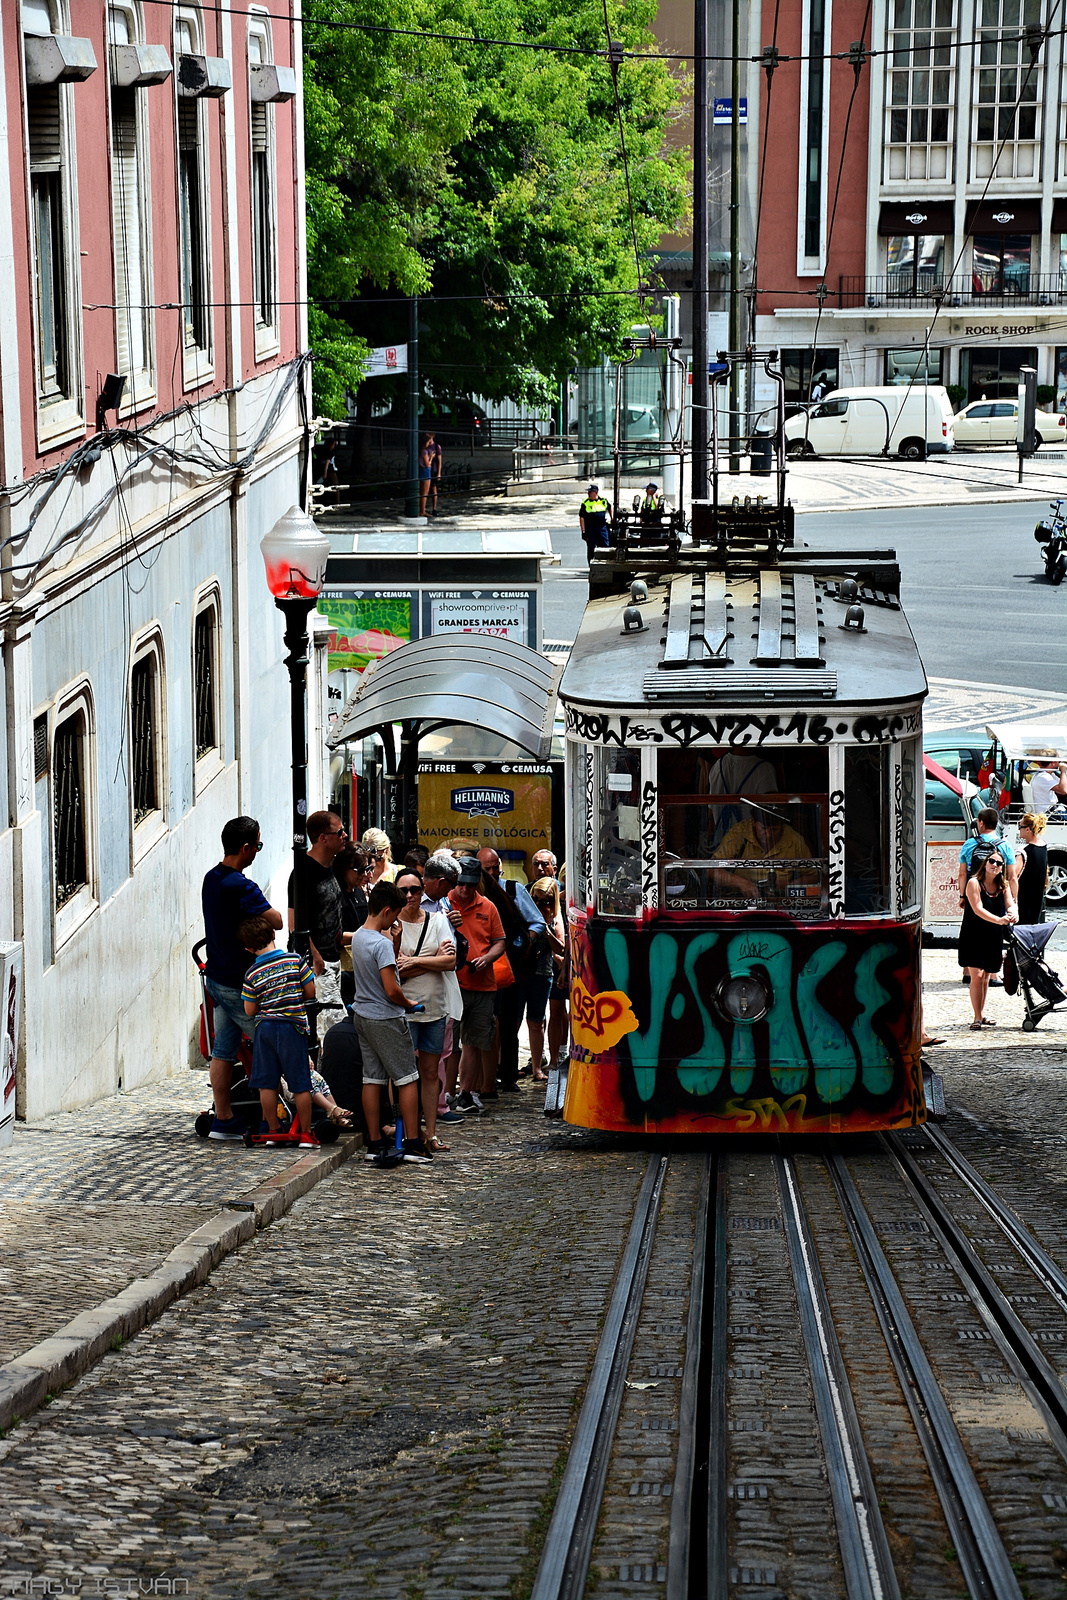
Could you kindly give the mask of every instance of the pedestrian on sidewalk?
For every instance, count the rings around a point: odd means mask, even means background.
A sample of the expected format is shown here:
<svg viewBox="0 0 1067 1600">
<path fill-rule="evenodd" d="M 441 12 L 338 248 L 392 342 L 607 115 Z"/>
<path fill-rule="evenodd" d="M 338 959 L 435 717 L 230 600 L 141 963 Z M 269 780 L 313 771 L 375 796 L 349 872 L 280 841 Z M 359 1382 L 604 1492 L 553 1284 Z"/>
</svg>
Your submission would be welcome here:
<svg viewBox="0 0 1067 1600">
<path fill-rule="evenodd" d="M 347 934 L 349 938 L 341 943 L 339 983 L 341 1000 L 347 1008 L 351 1003 L 354 995 L 350 947 L 351 936 L 365 921 L 367 913 L 367 898 L 365 889 L 369 876 L 369 867 L 365 853 L 360 848 L 348 846 L 335 857 L 334 870 L 341 892 L 342 904 L 342 935 Z M 324 1014 L 324 1025 L 319 1028 L 320 1038 L 336 1024 L 337 1020 Z"/>
<path fill-rule="evenodd" d="M 428 912 L 441 911 L 449 920 L 456 945 L 456 974 L 467 957 L 465 941 L 455 935 L 461 919 L 460 911 L 451 905 L 448 895 L 458 880 L 460 869 L 459 862 L 450 850 L 445 849 L 431 855 L 425 864 L 421 908 Z M 459 1019 L 462 1013 L 462 994 L 456 976 L 449 985 L 453 998 L 451 1005 L 458 1005 L 459 1010 L 452 1010 L 446 1020 L 442 1051 L 443 1091 L 438 1110 L 438 1121 L 448 1123 L 462 1123 L 463 1113 L 452 1108 L 456 1098 L 460 1056 Z"/>
<path fill-rule="evenodd" d="M 365 830 L 361 840 L 361 844 L 368 859 L 371 871 L 370 887 L 382 880 L 390 882 L 395 879 L 397 869 L 392 859 L 391 842 L 387 834 L 381 829 L 372 827 Z"/>
<path fill-rule="evenodd" d="M 477 858 L 467 856 L 461 861 L 459 878 L 449 897 L 452 907 L 460 912 L 459 930 L 467 942 L 467 960 L 458 974 L 464 1006 L 460 1030 L 462 1048 L 459 1073 L 461 1091 L 455 1106 L 468 1114 L 479 1114 L 484 1110 L 482 1091 L 493 1092 L 497 1062 L 495 1002 L 497 984 L 492 965 L 505 950 L 504 930 L 498 909 L 479 892 L 483 872 Z"/>
<path fill-rule="evenodd" d="M 559 890 L 554 878 L 546 876 L 534 883 L 530 892 L 533 903 L 544 919 L 546 931 L 539 939 L 532 972 L 529 978 L 526 1011 L 533 1082 L 547 1082 L 547 1074 L 544 1069 L 544 1054 L 546 1015 L 555 982 L 557 965 L 562 968 L 566 948 L 559 902 Z"/>
<path fill-rule="evenodd" d="M 1051 809 L 1067 800 L 1067 762 L 1043 761 L 1037 763 L 1037 768 L 1030 780 L 1033 811 L 1047 814 Z"/>
<path fill-rule="evenodd" d="M 253 960 L 245 978 L 242 993 L 245 1014 L 257 1019 L 250 1086 L 258 1090 L 267 1133 L 279 1133 L 277 1109 L 281 1078 L 285 1079 L 294 1100 L 299 1126 L 299 1144 L 311 1146 L 318 1142 L 311 1133 L 312 1088 L 306 1003 L 315 1000 L 315 985 L 312 973 L 302 954 L 276 949 L 275 930 L 266 918 L 257 916 L 242 922 L 239 933 Z"/>
<path fill-rule="evenodd" d="M 244 1136 L 245 1124 L 233 1114 L 231 1097 L 234 1064 L 243 1034 L 252 1039 L 255 1025 L 246 1014 L 241 991 L 252 958 L 238 932 L 241 925 L 248 917 L 261 916 L 277 931 L 283 926 L 281 914 L 272 908 L 260 889 L 246 874 L 262 848 L 259 823 L 250 816 L 239 816 L 228 821 L 222 829 L 222 861 L 204 876 L 202 902 L 206 939 L 205 985 L 214 1007 L 214 1033 L 209 1071 L 215 1111 L 208 1136 L 216 1142 L 241 1142 Z"/>
<path fill-rule="evenodd" d="M 352 1014 L 361 1047 L 363 1070 L 363 1106 L 368 1132 L 367 1160 L 385 1155 L 389 1145 L 381 1136 L 381 1089 L 392 1082 L 403 1124 L 403 1160 L 412 1163 L 427 1163 L 433 1158 L 420 1136 L 419 1075 L 411 1034 L 406 1019 L 409 1013 L 423 1014 L 423 1003 L 407 999 L 398 979 L 396 950 L 392 935 L 404 899 L 393 883 L 379 882 L 369 891 L 367 920 L 351 939 L 355 995 Z"/>
<path fill-rule="evenodd" d="M 500 857 L 494 849 L 484 848 L 477 856 L 483 871 L 482 892 L 495 906 L 500 916 L 506 940 L 505 949 L 515 982 L 503 988 L 498 987 L 495 1009 L 499 1025 L 499 1075 L 501 1092 L 518 1093 L 519 1035 L 528 1000 L 529 984 L 536 957 L 536 945 L 545 933 L 545 923 L 525 887 L 512 879 L 502 881 Z M 493 1093 L 495 1088 L 490 1084 L 488 1092 Z"/>
<path fill-rule="evenodd" d="M 1015 900 L 1003 857 L 997 850 L 980 848 L 973 852 L 965 890 L 963 916 L 958 942 L 958 963 L 967 976 L 974 1019 L 971 1025 L 972 1032 L 995 1026 L 995 1022 L 983 1016 L 991 976 L 998 972 L 1002 963 L 1005 929 L 1018 921 Z"/>
<path fill-rule="evenodd" d="M 339 816 L 332 812 L 323 810 L 310 814 L 306 825 L 308 850 L 296 855 L 295 868 L 288 881 L 289 930 L 309 933 L 310 967 L 315 978 L 318 998 L 322 1004 L 337 1006 L 337 1017 L 343 1004 L 340 991 L 340 959 L 342 946 L 349 942 L 350 935 L 344 932 L 343 899 L 341 886 L 335 873 L 335 863 L 347 844 L 347 833 Z M 294 909 L 297 874 L 299 874 L 301 908 L 307 923 L 306 930 L 296 930 Z"/>
<path fill-rule="evenodd" d="M 1022 925 L 1038 925 L 1045 921 L 1044 901 L 1048 877 L 1047 844 L 1041 839 L 1047 823 L 1044 814 L 1029 812 L 1022 817 L 1019 824 L 1020 849 L 1017 859 L 1021 862 L 1017 886 L 1017 900 L 1019 920 Z"/>
<path fill-rule="evenodd" d="M 435 1134 L 441 1088 L 439 1070 L 449 1009 L 449 975 L 455 971 L 456 949 L 447 915 L 440 911 L 427 912 L 422 909 L 423 881 L 416 872 L 405 870 L 397 878 L 396 887 L 405 900 L 399 916 L 400 942 L 397 954 L 397 972 L 407 999 L 424 1002 L 425 1010 L 418 1018 L 409 1017 L 408 1024 L 418 1061 L 426 1145 L 435 1154 L 449 1149 Z"/>
</svg>

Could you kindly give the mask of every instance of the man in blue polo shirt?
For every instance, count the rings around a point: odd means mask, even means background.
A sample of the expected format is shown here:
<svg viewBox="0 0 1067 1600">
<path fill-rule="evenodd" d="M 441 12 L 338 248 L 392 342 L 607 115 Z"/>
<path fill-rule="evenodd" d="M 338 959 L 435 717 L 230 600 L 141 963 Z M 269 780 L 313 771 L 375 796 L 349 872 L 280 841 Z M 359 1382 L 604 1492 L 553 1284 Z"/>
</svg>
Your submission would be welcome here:
<svg viewBox="0 0 1067 1600">
<path fill-rule="evenodd" d="M 241 987 L 253 958 L 238 935 L 239 924 L 254 916 L 262 916 L 276 931 L 283 926 L 281 914 L 272 908 L 257 885 L 245 875 L 262 847 L 259 822 L 245 815 L 228 821 L 222 829 L 223 860 L 206 874 L 201 892 L 207 945 L 205 985 L 214 1003 L 214 1038 L 209 1069 L 215 1112 L 208 1137 L 219 1142 L 238 1142 L 243 1139 L 244 1123 L 233 1115 L 230 1097 L 234 1061 L 244 1032 L 251 1036 L 254 1023 L 245 1013 Z"/>
</svg>

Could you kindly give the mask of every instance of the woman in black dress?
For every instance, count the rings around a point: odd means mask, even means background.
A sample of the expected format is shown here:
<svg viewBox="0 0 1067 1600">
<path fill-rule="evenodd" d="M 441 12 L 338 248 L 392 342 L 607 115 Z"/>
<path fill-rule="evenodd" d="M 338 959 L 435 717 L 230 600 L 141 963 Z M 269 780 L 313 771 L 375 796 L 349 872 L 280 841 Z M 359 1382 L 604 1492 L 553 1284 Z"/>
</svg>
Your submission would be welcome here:
<svg viewBox="0 0 1067 1600">
<path fill-rule="evenodd" d="M 1019 922 L 1024 925 L 1035 925 L 1044 922 L 1044 898 L 1048 875 L 1047 860 L 1047 846 L 1041 839 L 1046 823 L 1045 815 L 1038 813 L 1028 813 L 1020 820 L 1019 831 L 1022 850 L 1016 852 L 1016 860 L 1022 854 L 1023 862 L 1018 878 L 1018 910 Z"/>
<path fill-rule="evenodd" d="M 365 887 L 369 873 L 369 863 L 365 853 L 360 847 L 349 847 L 335 858 L 334 873 L 341 889 L 342 903 L 342 929 L 343 933 L 340 982 L 341 1000 L 350 1006 L 354 998 L 354 979 L 351 960 L 351 935 L 363 925 L 367 915 L 367 903 Z"/>
<path fill-rule="evenodd" d="M 970 994 L 974 1018 L 970 1026 L 973 1031 L 996 1025 L 983 1014 L 991 974 L 997 973 L 1002 963 L 1005 928 L 1018 921 L 1014 897 L 1005 875 L 1003 857 L 997 852 L 987 853 L 977 848 L 973 853 L 966 886 L 963 916 L 958 943 L 958 964 L 968 972 Z"/>
</svg>

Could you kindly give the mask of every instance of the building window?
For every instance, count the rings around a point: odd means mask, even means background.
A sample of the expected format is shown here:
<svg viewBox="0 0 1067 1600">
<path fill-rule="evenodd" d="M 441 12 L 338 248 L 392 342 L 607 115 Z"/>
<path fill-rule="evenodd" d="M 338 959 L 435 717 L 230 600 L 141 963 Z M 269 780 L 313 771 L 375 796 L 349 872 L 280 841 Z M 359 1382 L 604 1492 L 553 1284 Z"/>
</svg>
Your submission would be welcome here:
<svg viewBox="0 0 1067 1600">
<path fill-rule="evenodd" d="M 886 178 L 931 180 L 950 178 L 950 149 L 953 133 L 951 112 L 954 94 L 955 0 L 889 0 Z"/>
<path fill-rule="evenodd" d="M 265 343 L 272 348 L 276 346 L 276 235 L 274 189 L 274 113 L 272 105 L 253 99 L 250 103 L 250 142 L 253 270 L 257 355 Z M 270 63 L 270 40 L 265 24 L 253 23 L 248 28 L 248 58 L 250 66 Z"/>
<path fill-rule="evenodd" d="M 56 729 L 52 758 L 55 873 L 55 902 L 57 910 L 67 904 L 89 881 L 88 870 L 86 756 L 87 728 L 85 710 L 80 707 L 59 722 Z"/>
<path fill-rule="evenodd" d="M 945 239 L 943 235 L 902 235 L 887 237 L 887 288 L 889 293 L 910 294 L 927 292 L 943 280 Z"/>
<path fill-rule="evenodd" d="M 177 104 L 178 188 L 180 269 L 186 380 L 196 382 L 209 376 L 210 354 L 209 285 L 207 250 L 207 219 L 203 119 L 204 115 L 199 98 L 178 93 Z M 179 15 L 175 24 L 175 47 L 179 56 L 201 54 L 199 24 L 192 15 Z"/>
<path fill-rule="evenodd" d="M 1054 408 L 1057 413 L 1067 413 L 1067 347 L 1057 347 L 1055 351 L 1055 375 L 1056 395 Z"/>
<path fill-rule="evenodd" d="M 140 90 L 112 85 L 110 92 L 113 230 L 114 234 L 116 343 L 117 370 L 129 379 L 122 410 L 134 410 L 154 399 L 151 348 L 152 321 L 149 308 L 151 284 L 148 177 L 140 112 Z M 137 14 L 128 6 L 111 6 L 108 13 L 109 41 L 113 46 L 140 42 Z"/>
<path fill-rule="evenodd" d="M 217 652 L 217 610 L 214 603 L 209 603 L 197 614 L 194 626 L 194 687 L 195 753 L 197 762 L 218 749 Z"/>
<path fill-rule="evenodd" d="M 1032 177 L 1037 173 L 1038 108 L 1041 91 L 1040 61 L 1032 61 L 1025 30 L 1029 25 L 1041 25 L 1041 0 L 977 0 L 977 80 L 974 116 L 974 177 Z"/>
<path fill-rule="evenodd" d="M 131 680 L 131 768 L 135 826 L 139 825 L 152 813 L 159 809 L 156 750 L 157 744 L 157 688 L 154 656 L 147 656 L 134 665 Z"/>
<path fill-rule="evenodd" d="M 1029 293 L 1032 238 L 1027 235 L 974 235 L 972 258 L 972 287 L 975 295 L 1025 295 Z"/>
<path fill-rule="evenodd" d="M 941 349 L 931 349 L 927 351 L 920 345 L 901 349 L 889 349 L 884 352 L 884 382 L 887 386 L 929 383 L 939 385 L 942 381 L 942 361 L 943 353 Z"/>
<path fill-rule="evenodd" d="M 806 120 L 803 132 L 804 163 L 802 180 L 804 257 L 809 260 L 820 259 L 822 252 L 822 222 L 824 178 L 824 105 L 827 63 L 823 59 L 826 41 L 826 0 L 808 0 L 807 33 Z"/>
<path fill-rule="evenodd" d="M 49 438 L 82 422 L 81 385 L 74 312 L 78 304 L 75 241 L 70 202 L 69 87 L 61 83 L 26 85 L 26 108 L 30 187 L 30 222 L 34 263 L 34 317 L 36 341 L 36 379 L 40 435 Z M 22 17 L 25 34 L 37 37 L 60 31 L 59 18 L 49 0 L 25 0 Z"/>
<path fill-rule="evenodd" d="M 812 399 L 819 399 L 839 386 L 839 349 L 818 347 L 813 365 L 811 349 L 784 349 L 781 354 L 786 402 L 805 403 Z"/>
</svg>

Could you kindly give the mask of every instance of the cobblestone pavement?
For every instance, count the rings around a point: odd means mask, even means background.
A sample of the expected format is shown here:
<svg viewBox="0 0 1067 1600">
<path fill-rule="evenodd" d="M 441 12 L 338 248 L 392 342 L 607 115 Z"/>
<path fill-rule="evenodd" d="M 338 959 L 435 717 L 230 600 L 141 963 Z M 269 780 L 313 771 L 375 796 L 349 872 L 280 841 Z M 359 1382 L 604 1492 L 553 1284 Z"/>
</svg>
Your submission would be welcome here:
<svg viewBox="0 0 1067 1600">
<path fill-rule="evenodd" d="M 211 1103 L 205 1075 L 189 1073 L 100 1101 L 90 1108 L 17 1125 L 13 1144 L 0 1153 L 0 1363 L 14 1358 L 85 1310 L 151 1272 L 174 1246 L 229 1199 L 243 1195 L 293 1162 L 293 1152 L 257 1150 L 199 1139 L 193 1131 L 193 1117 Z"/>
<path fill-rule="evenodd" d="M 491 1115 L 449 1130 L 452 1153 L 427 1166 L 383 1172 L 355 1158 L 297 1203 L 289 1214 L 221 1264 L 208 1281 L 0 1444 L 0 1593 L 13 1591 L 21 1572 L 81 1582 L 92 1593 L 105 1575 L 146 1583 L 158 1574 L 186 1577 L 195 1596 L 508 1596 L 527 1580 L 648 1156 L 620 1141 L 544 1124 L 540 1096 L 528 1090 L 501 1100 Z"/>
</svg>

